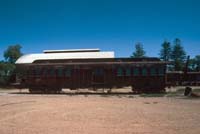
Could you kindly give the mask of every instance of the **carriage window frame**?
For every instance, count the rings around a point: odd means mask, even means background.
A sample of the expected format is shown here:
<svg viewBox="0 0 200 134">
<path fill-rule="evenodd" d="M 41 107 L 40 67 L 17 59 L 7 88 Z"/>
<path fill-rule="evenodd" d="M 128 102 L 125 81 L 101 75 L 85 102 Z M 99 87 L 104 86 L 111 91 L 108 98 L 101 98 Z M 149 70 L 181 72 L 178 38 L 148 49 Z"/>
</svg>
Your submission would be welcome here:
<svg viewBox="0 0 200 134">
<path fill-rule="evenodd" d="M 34 75 L 35 77 L 35 69 L 33 68 L 29 68 L 28 73 L 28 75 L 33 77 Z"/>
<path fill-rule="evenodd" d="M 131 68 L 126 68 L 125 73 L 126 76 L 131 76 Z"/>
<path fill-rule="evenodd" d="M 42 71 L 42 76 L 47 77 L 49 73 L 48 74 L 49 70 L 48 68 L 43 68 Z"/>
<path fill-rule="evenodd" d="M 196 75 L 195 79 L 197 80 L 195 81 L 200 81 L 200 76 L 198 75 Z"/>
<path fill-rule="evenodd" d="M 34 76 L 38 77 L 42 75 L 41 74 L 42 69 L 40 67 L 36 67 L 32 70 L 34 70 Z"/>
<path fill-rule="evenodd" d="M 159 76 L 163 76 L 165 72 L 164 68 L 159 68 L 158 70 L 158 74 Z"/>
<path fill-rule="evenodd" d="M 120 76 L 118 77 L 123 76 L 124 76 L 124 71 L 122 67 L 118 67 L 117 70 L 117 76 Z"/>
<path fill-rule="evenodd" d="M 141 71 L 142 76 L 147 76 L 148 75 L 148 71 L 147 68 L 143 67 L 145 68 L 142 68 L 142 73 Z"/>
<path fill-rule="evenodd" d="M 63 77 L 64 68 L 63 70 L 63 68 L 58 68 L 57 71 L 57 76 L 59 77 Z"/>
<path fill-rule="evenodd" d="M 104 74 L 104 69 L 102 68 L 97 68 L 93 69 L 93 75 L 98 76 L 103 76 Z"/>
<path fill-rule="evenodd" d="M 56 73 L 55 74 L 55 69 L 53 68 L 52 68 L 48 69 L 48 71 L 50 73 L 48 73 L 50 77 L 54 77 Z"/>
<path fill-rule="evenodd" d="M 64 76 L 67 77 L 71 77 L 72 73 L 72 69 L 70 68 L 65 68 L 64 72 Z"/>
<path fill-rule="evenodd" d="M 140 71 L 139 68 L 133 68 L 133 75 L 135 76 L 139 76 L 140 75 Z"/>
<path fill-rule="evenodd" d="M 157 74 L 157 69 L 153 67 L 151 68 L 150 69 L 150 75 L 152 76 L 156 76 Z"/>
</svg>

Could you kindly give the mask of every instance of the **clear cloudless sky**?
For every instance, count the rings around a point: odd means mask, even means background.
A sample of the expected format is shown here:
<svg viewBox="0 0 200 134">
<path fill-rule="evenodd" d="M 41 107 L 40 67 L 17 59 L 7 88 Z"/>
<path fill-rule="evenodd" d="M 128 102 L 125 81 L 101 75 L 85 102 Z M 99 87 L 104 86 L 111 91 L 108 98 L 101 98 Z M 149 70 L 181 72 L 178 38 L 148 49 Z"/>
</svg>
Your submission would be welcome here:
<svg viewBox="0 0 200 134">
<path fill-rule="evenodd" d="M 99 48 L 104 51 L 115 51 L 116 57 L 129 57 L 134 50 L 134 44 L 140 41 L 143 45 L 147 56 L 158 56 L 161 47 L 161 43 L 166 40 L 173 42 L 174 38 L 180 38 L 185 49 L 188 55 L 194 56 L 200 53 L 200 0 L 0 0 L 0 60 L 3 60 L 3 53 L 9 45 L 19 44 L 23 47 L 21 51 L 25 54 L 32 53 L 39 53 L 46 49 L 67 49 L 90 48 Z"/>
</svg>

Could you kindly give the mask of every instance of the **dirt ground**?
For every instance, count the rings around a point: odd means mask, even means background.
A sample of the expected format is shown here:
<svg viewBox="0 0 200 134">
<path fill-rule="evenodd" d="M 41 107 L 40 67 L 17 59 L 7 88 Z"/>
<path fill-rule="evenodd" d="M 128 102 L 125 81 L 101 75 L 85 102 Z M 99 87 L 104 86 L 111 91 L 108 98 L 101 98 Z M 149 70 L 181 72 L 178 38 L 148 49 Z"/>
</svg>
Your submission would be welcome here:
<svg viewBox="0 0 200 134">
<path fill-rule="evenodd" d="M 83 134 L 96 134 L 94 133 L 103 134 L 200 134 L 200 99 L 194 99 L 181 96 L 165 97 L 148 97 L 123 93 L 121 94 L 92 94 L 86 93 L 76 94 L 72 93 L 54 94 L 47 95 L 43 94 L 26 94 L 28 90 L 23 90 L 20 94 L 18 90 L 0 90 L 0 134 L 72 134 L 76 133 Z"/>
</svg>

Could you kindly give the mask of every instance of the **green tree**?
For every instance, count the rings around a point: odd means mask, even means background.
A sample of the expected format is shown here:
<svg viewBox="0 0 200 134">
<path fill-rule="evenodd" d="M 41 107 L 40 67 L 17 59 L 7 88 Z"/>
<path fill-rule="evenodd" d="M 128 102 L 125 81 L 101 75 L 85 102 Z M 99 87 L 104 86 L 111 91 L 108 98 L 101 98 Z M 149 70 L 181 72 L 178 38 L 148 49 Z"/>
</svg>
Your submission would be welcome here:
<svg viewBox="0 0 200 134">
<path fill-rule="evenodd" d="M 200 71 L 200 55 L 199 55 L 195 56 L 196 69 L 196 71 Z"/>
<path fill-rule="evenodd" d="M 5 61 L 0 61 L 0 86 L 8 86 L 10 82 L 15 82 L 13 81 L 15 78 L 15 73 L 16 75 L 15 70 L 16 68 L 14 62 L 15 64 L 15 62 L 22 54 L 20 50 L 21 50 L 21 46 L 19 45 L 12 45 L 14 46 L 9 46 L 5 52 L 4 50 L 4 55 Z"/>
<path fill-rule="evenodd" d="M 4 57 L 6 61 L 13 64 L 13 62 L 14 64 L 16 60 L 22 55 L 21 50 L 21 46 L 17 44 L 18 45 L 13 45 L 8 47 L 6 51 L 4 53 Z"/>
<path fill-rule="evenodd" d="M 196 55 L 195 58 L 192 59 L 190 65 L 191 69 L 194 71 L 200 71 L 200 55 Z"/>
<path fill-rule="evenodd" d="M 9 84 L 9 82 L 11 82 L 12 77 L 14 74 L 15 69 L 15 65 L 7 62 L 0 61 L 0 86 L 5 86 Z"/>
<path fill-rule="evenodd" d="M 166 41 L 165 40 L 162 44 L 162 49 L 160 51 L 160 59 L 162 59 L 164 61 L 169 61 L 170 60 L 171 52 L 171 47 L 170 42 Z"/>
<path fill-rule="evenodd" d="M 174 69 L 175 71 L 179 71 L 183 70 L 184 62 L 184 61 L 186 57 L 186 53 L 184 49 L 181 44 L 181 40 L 177 38 L 174 40 L 174 44 L 171 55 L 171 59 L 173 63 Z"/>
<path fill-rule="evenodd" d="M 138 43 L 135 44 L 135 52 L 132 52 L 134 53 L 130 56 L 133 58 L 138 58 L 145 57 L 145 53 L 146 53 L 143 48 L 143 45 L 142 44 L 138 42 Z"/>
<path fill-rule="evenodd" d="M 189 64 L 188 67 L 189 71 L 195 71 L 196 70 L 195 59 L 193 58 L 189 60 Z"/>
</svg>

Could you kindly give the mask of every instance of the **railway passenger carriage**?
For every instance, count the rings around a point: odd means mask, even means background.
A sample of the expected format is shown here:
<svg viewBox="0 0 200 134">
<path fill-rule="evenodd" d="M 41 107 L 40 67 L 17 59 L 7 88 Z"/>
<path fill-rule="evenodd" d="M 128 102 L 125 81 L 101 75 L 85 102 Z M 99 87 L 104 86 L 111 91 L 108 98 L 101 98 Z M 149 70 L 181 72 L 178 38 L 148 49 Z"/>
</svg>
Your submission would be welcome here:
<svg viewBox="0 0 200 134">
<path fill-rule="evenodd" d="M 30 92 L 60 92 L 64 88 L 68 88 L 74 90 L 81 88 L 85 88 L 93 90 L 100 88 L 108 88 L 106 89 L 118 88 L 128 86 L 132 86 L 132 90 L 135 92 L 159 92 L 164 91 L 165 87 L 165 82 L 166 62 L 162 62 L 157 58 L 114 58 L 114 52 L 101 52 L 97 49 L 90 49 L 88 50 L 77 50 L 47 51 L 43 54 L 37 55 L 30 55 L 23 57 L 16 62 L 17 67 L 19 71 L 23 72 L 21 84 L 24 87 L 28 87 Z M 62 57 L 59 56 L 62 55 Z"/>
<path fill-rule="evenodd" d="M 200 86 L 200 72 L 189 72 L 185 73 L 182 71 L 170 71 L 172 72 L 167 72 L 166 75 L 166 83 L 167 85 L 176 86 Z"/>
</svg>

